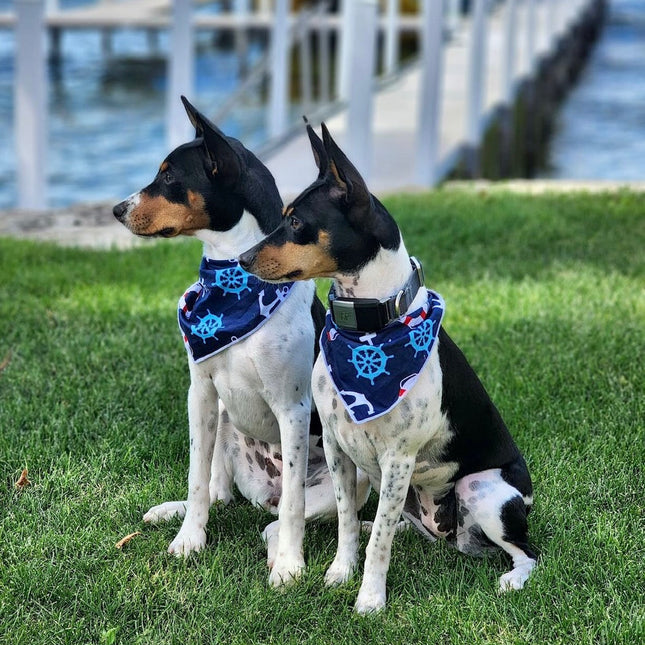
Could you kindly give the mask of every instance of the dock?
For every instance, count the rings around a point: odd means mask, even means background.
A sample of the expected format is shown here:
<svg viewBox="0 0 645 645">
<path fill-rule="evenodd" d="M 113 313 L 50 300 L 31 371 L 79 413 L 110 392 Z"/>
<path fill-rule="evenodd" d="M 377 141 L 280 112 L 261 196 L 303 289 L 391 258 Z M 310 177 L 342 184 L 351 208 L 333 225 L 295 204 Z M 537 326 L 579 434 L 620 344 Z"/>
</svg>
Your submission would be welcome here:
<svg viewBox="0 0 645 645">
<path fill-rule="evenodd" d="M 516 4 L 516 57 L 511 78 L 505 77 L 507 49 L 507 12 L 511 3 L 502 4 L 488 18 L 484 71 L 477 127 L 480 141 L 487 128 L 504 109 L 510 109 L 519 95 L 523 84 L 529 82 L 538 73 L 541 63 L 555 54 L 563 41 L 570 37 L 584 19 L 584 10 L 594 4 L 581 0 L 559 3 L 560 15 L 549 14 L 553 7 L 550 2 Z M 373 118 L 371 128 L 371 155 L 367 168 L 357 165 L 376 194 L 427 188 L 427 183 L 419 180 L 417 169 L 418 128 L 423 67 L 419 61 L 375 93 L 373 100 Z M 474 99 L 470 94 L 469 79 L 474 32 L 471 21 L 465 21 L 458 32 L 444 44 L 442 79 L 436 156 L 435 183 L 446 178 L 462 159 L 469 142 L 472 114 L 468 113 Z M 280 147 L 261 155 L 274 176 L 281 194 L 288 196 L 296 195 L 316 178 L 317 172 L 304 126 L 302 132 Z M 325 122 L 335 140 L 351 159 L 361 157 L 351 146 L 348 130 L 348 106 L 344 105 L 340 110 L 326 118 Z M 545 27 L 555 18 L 558 22 L 552 32 Z M 536 12 L 532 18 L 528 14 L 530 9 Z"/>
<path fill-rule="evenodd" d="M 607 0 L 470 0 L 470 11 L 464 14 L 460 0 L 423 0 L 416 14 L 402 13 L 399 0 L 340 0 L 338 11 L 330 13 L 327 1 L 317 0 L 294 13 L 290 0 L 274 0 L 273 12 L 265 2 L 251 8 L 250 0 L 237 0 L 231 12 L 211 14 L 196 10 L 201 0 L 103 0 L 91 6 L 61 10 L 43 0 L 16 0 L 15 14 L 0 14 L 0 28 L 14 29 L 16 45 L 15 139 L 21 141 L 18 157 L 18 201 L 21 208 L 45 207 L 46 177 L 42 142 L 47 140 L 47 53 L 42 36 L 46 30 L 52 35 L 49 54 L 55 61 L 61 33 L 67 29 L 94 29 L 104 32 L 104 55 L 110 56 L 109 33 L 119 27 L 169 32 L 166 135 L 169 150 L 193 135 L 177 97 L 194 95 L 194 33 L 200 29 L 235 33 L 236 48 L 243 52 L 247 31 L 265 30 L 267 52 L 217 111 L 199 107 L 220 124 L 251 94 L 266 102 L 267 142 L 257 153 L 270 169 L 283 196 L 295 195 L 315 178 L 316 172 L 302 122 L 294 125 L 292 105 L 295 99 L 316 127 L 324 119 L 334 137 L 377 193 L 432 187 L 448 177 L 531 177 L 537 163 L 539 142 L 544 140 L 545 126 L 566 89 L 572 85 L 597 34 Z M 412 32 L 420 46 L 420 56 L 411 64 L 400 60 L 401 35 Z M 292 86 L 296 72 L 300 75 L 297 92 Z M 495 131 L 495 141 L 489 146 L 491 129 Z"/>
</svg>

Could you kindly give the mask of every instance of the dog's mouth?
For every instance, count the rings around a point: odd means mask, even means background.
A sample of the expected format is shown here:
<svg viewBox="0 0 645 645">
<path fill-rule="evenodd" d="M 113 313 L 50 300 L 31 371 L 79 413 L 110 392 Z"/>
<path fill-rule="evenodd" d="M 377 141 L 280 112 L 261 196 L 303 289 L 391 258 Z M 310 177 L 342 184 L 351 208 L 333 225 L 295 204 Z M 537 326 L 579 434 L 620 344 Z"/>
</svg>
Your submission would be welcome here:
<svg viewBox="0 0 645 645">
<path fill-rule="evenodd" d="M 161 237 L 166 238 L 175 237 L 178 233 L 177 229 L 170 227 L 165 227 L 155 232 L 147 233 L 137 233 L 138 237 L 148 238 Z"/>
<path fill-rule="evenodd" d="M 264 281 L 268 283 L 279 284 L 281 283 L 294 281 L 300 279 L 303 274 L 303 270 L 296 270 L 285 274 L 281 276 L 277 276 L 267 277 L 259 273 L 255 274 Z M 252 270 L 251 273 L 255 273 Z"/>
</svg>

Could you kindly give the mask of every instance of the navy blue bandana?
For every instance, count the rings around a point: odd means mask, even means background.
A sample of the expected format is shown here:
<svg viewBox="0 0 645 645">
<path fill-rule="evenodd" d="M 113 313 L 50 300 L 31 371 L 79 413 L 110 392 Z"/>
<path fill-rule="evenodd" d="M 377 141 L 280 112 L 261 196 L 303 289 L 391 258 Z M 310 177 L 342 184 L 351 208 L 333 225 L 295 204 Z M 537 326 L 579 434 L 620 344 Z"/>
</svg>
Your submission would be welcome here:
<svg viewBox="0 0 645 645">
<path fill-rule="evenodd" d="M 213 260 L 203 256 L 199 272 L 200 280 L 189 287 L 178 303 L 178 320 L 186 348 L 195 362 L 199 362 L 244 339 L 262 326 L 289 295 L 294 283 L 273 284 L 265 282 L 243 270 L 236 260 Z"/>
<path fill-rule="evenodd" d="M 428 299 L 422 307 L 390 324 L 377 333 L 353 332 L 337 327 L 328 311 L 325 326 L 320 339 L 320 345 L 328 372 L 351 418 L 358 424 L 377 418 L 391 411 L 414 385 L 432 350 L 440 328 L 445 306 L 442 296 L 428 289 Z"/>
</svg>

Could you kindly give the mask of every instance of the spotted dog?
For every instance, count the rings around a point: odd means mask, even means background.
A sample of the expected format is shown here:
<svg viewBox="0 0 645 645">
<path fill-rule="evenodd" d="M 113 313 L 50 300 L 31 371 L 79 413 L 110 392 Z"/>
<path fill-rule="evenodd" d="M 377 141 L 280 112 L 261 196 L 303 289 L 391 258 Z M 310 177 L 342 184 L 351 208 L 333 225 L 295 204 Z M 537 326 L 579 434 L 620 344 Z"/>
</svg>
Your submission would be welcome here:
<svg viewBox="0 0 645 645">
<path fill-rule="evenodd" d="M 336 493 L 339 521 L 337 553 L 324 578 L 328 586 L 346 582 L 357 567 L 359 526 L 356 503 L 356 466 L 367 473 L 380 498 L 367 549 L 363 577 L 355 608 L 360 613 L 376 612 L 386 605 L 386 581 L 393 537 L 401 515 L 431 540 L 442 536 L 464 553 L 479 555 L 491 548 L 504 550 L 512 559 L 513 567 L 498 580 L 502 591 L 522 588 L 537 561 L 528 544 L 527 515 L 532 503 L 532 485 L 527 466 L 501 417 L 472 368 L 442 326 L 444 303 L 440 295 L 425 288 L 421 265 L 409 256 L 396 223 L 386 209 L 369 191 L 362 178 L 322 125 L 323 140 L 307 125 L 319 177 L 287 207 L 281 224 L 271 235 L 239 257 L 242 267 L 268 281 L 303 280 L 318 276 L 332 277 L 327 319 L 312 377 L 314 399 L 323 425 L 323 442 Z"/>
<path fill-rule="evenodd" d="M 310 379 L 316 339 L 324 314 L 312 280 L 277 286 L 260 281 L 240 268 L 235 258 L 279 225 L 283 206 L 273 178 L 266 167 L 237 140 L 224 134 L 182 97 L 188 115 L 197 132 L 194 140 L 173 150 L 161 165 L 153 183 L 114 207 L 114 216 L 136 235 L 170 237 L 187 234 L 203 241 L 204 249 L 199 280 L 180 298 L 179 321 L 188 352 L 191 383 L 188 394 L 190 457 L 187 500 L 167 502 L 149 509 L 143 520 L 154 523 L 177 516 L 184 518 L 181 529 L 169 547 L 169 553 L 186 556 L 205 547 L 209 507 L 217 502 L 228 503 L 233 497 L 233 484 L 254 504 L 279 515 L 265 530 L 272 587 L 287 583 L 300 575 L 304 567 L 303 538 L 305 520 L 335 517 L 336 509 L 333 487 L 324 458 L 319 419 L 312 409 Z M 361 482 L 358 504 L 362 504 L 370 489 L 366 478 Z"/>
</svg>

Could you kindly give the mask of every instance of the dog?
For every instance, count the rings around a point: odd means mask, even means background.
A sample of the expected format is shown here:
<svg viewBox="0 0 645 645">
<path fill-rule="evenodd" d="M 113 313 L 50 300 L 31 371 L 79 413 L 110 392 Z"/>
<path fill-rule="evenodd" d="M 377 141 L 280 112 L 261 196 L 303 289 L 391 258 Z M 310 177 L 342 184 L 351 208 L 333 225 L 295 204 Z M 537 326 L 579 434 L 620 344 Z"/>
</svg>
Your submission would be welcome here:
<svg viewBox="0 0 645 645">
<path fill-rule="evenodd" d="M 282 217 L 282 202 L 270 171 L 241 143 L 220 130 L 182 97 L 187 113 L 196 133 L 194 140 L 176 148 L 163 161 L 153 183 L 113 207 L 114 216 L 134 234 L 145 237 L 194 236 L 205 243 L 199 279 L 180 300 L 179 319 L 188 352 L 190 379 L 188 398 L 190 457 L 187 500 L 167 502 L 151 508 L 143 517 L 146 522 L 155 523 L 179 516 L 184 523 L 167 551 L 181 557 L 204 548 L 209 507 L 217 502 L 228 504 L 233 498 L 233 483 L 247 500 L 279 516 L 265 530 L 271 586 L 284 585 L 299 577 L 304 569 L 303 540 L 305 520 L 334 518 L 337 514 L 333 487 L 324 458 L 318 414 L 311 415 L 311 373 L 317 336 L 325 315 L 312 281 L 300 281 L 286 287 L 267 284 L 242 270 L 234 258 L 276 228 Z M 357 503 L 361 506 L 369 493 L 369 483 L 365 476 Z"/>
<path fill-rule="evenodd" d="M 527 514 L 533 502 L 532 484 L 525 462 L 488 394 L 460 350 L 441 326 L 444 306 L 440 295 L 425 288 L 421 265 L 409 256 L 396 223 L 382 204 L 369 191 L 365 182 L 322 124 L 322 141 L 308 124 L 307 128 L 319 177 L 287 207 L 280 227 L 239 257 L 242 267 L 267 281 L 304 280 L 321 276 L 332 278 L 326 324 L 312 376 L 313 397 L 323 425 L 323 443 L 338 502 L 338 549 L 324 579 L 328 586 L 346 582 L 357 567 L 359 525 L 355 503 L 356 467 L 367 473 L 380 498 L 366 553 L 363 577 L 355 608 L 361 615 L 381 610 L 386 604 L 386 581 L 393 537 L 401 516 L 432 540 L 443 536 L 464 553 L 478 555 L 491 548 L 504 550 L 512 559 L 514 568 L 500 577 L 500 590 L 521 589 L 537 561 L 528 544 Z"/>
</svg>

